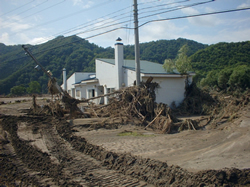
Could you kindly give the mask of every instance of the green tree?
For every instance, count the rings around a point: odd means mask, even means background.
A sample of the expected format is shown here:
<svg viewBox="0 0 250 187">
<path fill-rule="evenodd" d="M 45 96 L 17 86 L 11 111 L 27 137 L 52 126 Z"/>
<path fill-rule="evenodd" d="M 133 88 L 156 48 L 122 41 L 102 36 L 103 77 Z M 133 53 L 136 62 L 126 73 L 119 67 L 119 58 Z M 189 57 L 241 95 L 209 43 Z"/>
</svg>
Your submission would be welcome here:
<svg viewBox="0 0 250 187">
<path fill-rule="evenodd" d="M 187 55 L 188 51 L 188 47 L 186 44 L 182 46 L 178 52 L 178 53 L 175 63 L 177 71 L 181 74 L 186 74 L 192 69 L 191 64 L 191 62 L 188 56 Z"/>
<path fill-rule="evenodd" d="M 231 73 L 232 75 L 233 69 L 229 68 L 229 69 L 226 68 L 224 69 L 223 70 L 219 72 L 218 76 L 218 80 L 217 80 L 219 88 L 222 90 L 224 90 L 228 87 L 228 83 Z"/>
<path fill-rule="evenodd" d="M 40 86 L 39 82 L 35 81 L 33 81 L 29 83 L 29 87 L 27 88 L 27 92 L 30 94 L 36 93 L 40 94 L 41 92 L 41 84 Z"/>
<path fill-rule="evenodd" d="M 26 92 L 26 88 L 22 85 L 18 85 L 20 86 L 15 86 L 10 89 L 11 96 L 12 95 L 18 95 L 16 96 L 24 95 Z"/>
<path fill-rule="evenodd" d="M 191 62 L 188 56 L 187 55 L 188 51 L 188 47 L 186 44 L 182 46 L 178 52 L 177 56 L 175 60 L 170 59 L 166 59 L 164 62 L 163 67 L 164 68 L 166 72 L 170 72 L 173 73 L 175 68 L 177 71 L 181 74 L 188 74 L 188 70 L 189 71 L 192 69 Z"/>
<path fill-rule="evenodd" d="M 163 68 L 164 68 L 166 72 L 171 73 L 173 73 L 175 68 L 175 64 L 174 60 L 170 59 L 165 59 L 163 66 Z"/>
<path fill-rule="evenodd" d="M 235 89 L 240 88 L 245 90 L 246 88 L 250 88 L 250 68 L 248 66 L 244 65 L 240 66 L 239 66 L 233 70 L 233 73 L 231 74 L 228 82 L 231 88 Z"/>
<path fill-rule="evenodd" d="M 218 75 L 217 71 L 210 71 L 207 75 L 206 77 L 201 79 L 200 84 L 201 87 L 205 87 L 207 86 L 212 88 L 218 85 L 217 82 L 218 84 L 217 79 L 218 81 Z"/>
</svg>

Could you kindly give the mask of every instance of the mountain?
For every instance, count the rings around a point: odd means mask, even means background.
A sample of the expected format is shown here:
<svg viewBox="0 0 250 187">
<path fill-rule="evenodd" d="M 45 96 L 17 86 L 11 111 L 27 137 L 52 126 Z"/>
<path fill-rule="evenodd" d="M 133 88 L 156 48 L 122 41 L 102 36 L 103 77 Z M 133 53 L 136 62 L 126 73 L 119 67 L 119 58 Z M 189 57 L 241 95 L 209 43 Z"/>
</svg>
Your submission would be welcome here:
<svg viewBox="0 0 250 187">
<path fill-rule="evenodd" d="M 63 36 L 59 36 L 56 38 L 43 44 L 34 46 L 26 45 L 38 61 L 48 70 L 50 70 L 57 79 L 60 85 L 62 82 L 62 69 L 66 67 L 68 78 L 74 72 L 88 72 L 95 71 L 95 58 L 114 58 L 114 49 L 110 47 L 106 48 L 100 47 L 76 36 L 65 37 Z M 38 72 L 34 70 L 35 64 L 31 58 L 25 55 L 25 53 L 21 45 L 9 46 L 0 43 L 0 94 L 8 94 L 13 86 L 20 85 L 28 86 L 31 81 L 37 81 L 41 84 L 43 93 L 47 93 L 47 87 L 48 77 L 42 72 Z M 176 40 L 162 40 L 145 43 L 140 43 L 140 55 L 141 59 L 163 64 L 164 60 L 168 58 L 175 58 L 179 49 L 186 43 L 190 49 L 188 55 L 192 55 L 198 50 L 206 48 L 208 46 L 203 44 L 190 40 L 180 38 Z M 124 53 L 125 59 L 134 59 L 134 45 L 128 45 L 124 47 Z"/>
</svg>

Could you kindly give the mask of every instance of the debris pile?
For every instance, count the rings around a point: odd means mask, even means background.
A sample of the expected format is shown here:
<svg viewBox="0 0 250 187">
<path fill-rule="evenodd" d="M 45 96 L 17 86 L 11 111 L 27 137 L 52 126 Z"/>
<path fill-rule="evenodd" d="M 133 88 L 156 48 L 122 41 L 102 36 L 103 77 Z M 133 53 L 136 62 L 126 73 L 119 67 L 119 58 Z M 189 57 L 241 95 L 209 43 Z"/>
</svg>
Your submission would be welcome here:
<svg viewBox="0 0 250 187">
<path fill-rule="evenodd" d="M 37 105 L 36 102 L 35 96 L 33 96 L 33 105 L 28 114 L 39 115 L 49 115 L 70 118 L 97 118 L 102 119 L 97 123 L 90 124 L 92 129 L 105 128 L 116 128 L 120 125 L 129 123 L 131 124 L 153 129 L 161 133 L 174 133 L 186 130 L 197 130 L 206 126 L 211 125 L 217 127 L 223 120 L 230 121 L 238 117 L 239 112 L 238 111 L 249 103 L 250 97 L 249 92 L 239 98 L 231 96 L 216 95 L 212 97 L 207 93 L 197 88 L 195 84 L 191 84 L 186 90 L 186 97 L 179 107 L 170 106 L 171 108 L 165 104 L 155 102 L 156 97 L 155 90 L 159 87 L 158 83 L 152 81 L 152 79 L 149 79 L 145 82 L 141 82 L 140 86 L 127 87 L 108 94 L 84 100 L 80 100 L 73 98 L 67 93 L 65 92 L 62 97 L 62 104 L 58 100 L 52 101 L 49 104 L 42 107 Z M 176 115 L 193 115 L 195 114 L 208 114 L 209 116 L 204 118 L 195 120 L 187 119 L 183 120 L 177 119 Z M 93 99 L 109 96 L 109 104 L 105 105 L 96 105 L 90 102 Z M 78 108 L 77 104 L 88 103 L 88 107 L 84 107 L 84 112 Z M 205 124 L 199 124 L 199 121 L 208 120 Z"/>
<path fill-rule="evenodd" d="M 37 105 L 36 100 L 36 95 L 33 95 L 32 103 L 32 107 L 29 109 L 28 114 L 31 115 L 43 115 L 54 116 L 63 117 L 64 115 L 64 111 L 59 101 L 51 102 L 50 101 L 48 105 L 41 106 Z"/>
<path fill-rule="evenodd" d="M 218 125 L 223 123 L 227 121 L 231 121 L 235 119 L 240 117 L 242 111 L 250 102 L 250 91 L 247 91 L 246 93 L 242 95 L 238 98 L 233 96 L 234 95 L 230 95 L 224 96 L 226 95 L 222 95 L 216 94 L 218 95 L 217 98 L 218 101 L 216 106 L 212 112 L 211 117 L 210 115 L 211 120 L 210 125 L 213 127 L 217 127 Z"/>
<path fill-rule="evenodd" d="M 158 83 L 152 81 L 152 79 L 149 79 L 145 82 L 141 82 L 140 86 L 129 87 L 101 96 L 104 97 L 109 95 L 109 104 L 101 106 L 88 102 L 98 97 L 84 100 L 79 100 L 71 97 L 68 93 L 64 93 L 62 100 L 64 106 L 61 105 L 59 101 L 52 101 L 47 105 L 41 107 L 36 104 L 35 96 L 33 96 L 33 104 L 29 114 L 45 115 L 49 115 L 61 117 L 65 117 L 68 112 L 71 119 L 76 117 L 93 118 L 99 118 L 104 119 L 97 124 L 92 124 L 91 128 L 117 128 L 118 125 L 126 124 L 130 123 L 131 124 L 153 129 L 158 131 L 161 133 L 176 133 L 186 129 L 191 130 L 199 129 L 198 121 L 190 120 L 186 120 L 182 121 L 176 118 L 170 107 L 165 104 L 155 102 L 156 97 L 155 90 L 159 87 Z M 79 109 L 77 105 L 84 102 L 89 104 L 83 112 Z"/>
<path fill-rule="evenodd" d="M 114 97 L 110 98 L 109 104 L 101 107 L 93 105 L 90 105 L 90 108 L 87 110 L 90 116 L 93 117 L 106 118 L 103 121 L 103 127 L 108 123 L 112 121 L 117 120 L 122 124 L 133 123 L 131 124 L 142 126 L 146 128 L 151 128 L 158 131 L 162 133 L 175 133 L 185 129 L 195 130 L 199 128 L 197 123 L 193 121 L 188 122 L 179 120 L 173 115 L 170 107 L 165 104 L 161 103 L 157 104 L 155 101 L 156 97 L 155 95 L 155 91 L 159 86 L 156 82 L 152 82 L 151 83 L 152 79 L 146 82 L 142 82 L 139 87 L 129 87 L 122 90 L 116 93 Z"/>
<path fill-rule="evenodd" d="M 215 107 L 217 103 L 215 99 L 208 93 L 198 88 L 195 83 L 192 83 L 192 84 L 186 87 L 185 96 L 185 98 L 181 104 L 177 107 L 176 107 L 174 103 L 172 104 L 173 112 L 177 115 L 205 115 L 210 115 Z"/>
</svg>

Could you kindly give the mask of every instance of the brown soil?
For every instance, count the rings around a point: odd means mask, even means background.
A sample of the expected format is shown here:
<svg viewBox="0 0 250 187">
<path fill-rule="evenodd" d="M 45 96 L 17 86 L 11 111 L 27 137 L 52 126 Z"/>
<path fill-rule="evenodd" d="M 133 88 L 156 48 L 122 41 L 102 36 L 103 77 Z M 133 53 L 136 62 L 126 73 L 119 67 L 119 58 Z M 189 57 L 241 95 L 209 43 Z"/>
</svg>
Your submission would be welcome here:
<svg viewBox="0 0 250 187">
<path fill-rule="evenodd" d="M 113 126 L 106 123 L 104 127 L 96 124 L 103 119 L 78 119 L 66 121 L 65 119 L 48 116 L 33 116 L 23 115 L 18 109 L 31 107 L 31 101 L 0 105 L 0 165 L 1 171 L 0 184 L 7 186 L 250 186 L 250 151 L 249 143 L 250 137 L 249 133 L 250 125 L 249 107 L 242 110 L 242 117 L 230 122 L 219 123 L 216 127 L 206 126 L 203 130 L 191 131 L 186 131 L 176 134 L 158 134 L 157 131 L 147 130 L 138 126 L 128 125 L 121 126 L 117 124 Z M 137 132 L 140 136 L 117 136 L 122 132 Z M 38 104 L 45 104 L 46 100 L 38 100 Z M 92 127 L 94 122 L 96 128 Z"/>
</svg>

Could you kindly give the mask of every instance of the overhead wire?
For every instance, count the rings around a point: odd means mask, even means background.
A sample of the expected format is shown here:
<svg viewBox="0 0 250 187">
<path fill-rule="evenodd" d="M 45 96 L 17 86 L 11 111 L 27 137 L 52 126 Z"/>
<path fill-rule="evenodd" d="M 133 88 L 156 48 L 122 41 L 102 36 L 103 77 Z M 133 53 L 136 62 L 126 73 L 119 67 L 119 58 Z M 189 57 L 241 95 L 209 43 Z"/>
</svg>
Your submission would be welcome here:
<svg viewBox="0 0 250 187">
<path fill-rule="evenodd" d="M 221 11 L 219 11 L 207 13 L 198 14 L 185 16 L 181 16 L 169 18 L 161 19 L 151 20 L 144 23 L 138 26 L 139 27 L 141 27 L 147 24 L 152 22 L 163 21 L 173 20 L 180 19 L 196 17 L 209 15 L 218 14 L 234 12 L 238 11 L 249 10 L 250 8 L 250 7 L 246 7 L 248 8 L 233 9 Z M 117 28 L 111 29 L 111 30 L 96 34 L 88 37 L 82 38 L 78 40 L 64 44 L 51 48 L 41 51 L 34 53 L 34 55 L 51 50 L 55 49 L 78 42 L 84 40 L 88 39 L 105 34 L 111 32 L 112 32 L 119 29 L 133 29 L 135 28 L 119 27 Z M 7 61 L 3 61 L 5 62 L 9 62 L 22 59 L 27 57 L 22 57 L 13 60 Z"/>
<path fill-rule="evenodd" d="M 56 19 L 43 23 L 39 25 L 34 26 L 23 30 L 21 31 L 25 31 L 29 30 L 45 25 L 56 22 L 57 21 L 67 18 L 72 16 L 83 12 L 82 10 L 75 12 L 70 14 Z M 92 7 L 94 8 L 108 4 L 106 3 L 108 2 L 104 2 L 100 4 L 94 7 Z M 12 36 L 20 32 L 16 32 L 11 34 L 8 36 Z M 92 9 L 92 8 L 87 9 L 89 10 Z M 110 0 L 109 2 L 111 2 Z"/>
<path fill-rule="evenodd" d="M 101 29 L 105 29 L 109 27 L 116 26 L 122 24 L 128 23 L 131 20 L 126 20 L 126 21 L 115 23 L 108 25 L 96 27 L 89 29 L 87 29 L 83 31 L 73 34 L 75 35 L 79 35 L 84 34 L 90 32 L 96 31 Z M 213 1 L 215 0 L 211 0 L 209 1 L 203 2 L 189 5 L 181 7 L 182 8 L 178 8 L 173 10 L 164 11 L 163 13 L 165 13 L 171 11 L 177 10 L 190 7 L 191 6 L 195 6 L 206 3 Z M 138 18 L 140 19 L 144 18 L 143 16 L 142 18 Z M 150 16 L 152 15 L 148 15 L 148 17 Z"/>
<path fill-rule="evenodd" d="M 197 17 L 209 15 L 219 14 L 233 12 L 239 11 L 248 10 L 250 9 L 250 7 L 246 7 L 246 8 L 233 9 L 221 11 L 212 12 L 208 13 L 197 14 L 185 16 L 181 16 L 169 18 L 160 19 L 152 20 L 146 22 L 138 26 L 139 27 L 141 27 L 147 24 L 152 22 L 165 21 L 179 19 L 188 18 Z M 128 28 L 131 29 L 133 28 Z"/>
<path fill-rule="evenodd" d="M 32 9 L 36 8 L 41 5 L 49 1 L 47 0 L 45 0 L 45 1 L 30 8 L 25 10 L 25 11 L 22 12 L 15 15 L 16 16 L 20 15 Z"/>
<path fill-rule="evenodd" d="M 14 11 L 19 9 L 29 4 L 34 1 L 36 0 L 33 0 L 25 4 L 10 11 L 2 14 L 0 16 L 3 16 Z"/>
<path fill-rule="evenodd" d="M 166 13 L 182 9 L 191 7 L 204 4 L 210 3 L 216 0 L 208 0 L 210 1 L 205 1 L 197 3 L 196 3 L 189 5 L 183 6 L 179 8 L 175 8 L 170 10 L 165 11 L 153 14 L 144 16 L 142 17 L 137 18 L 140 19 L 141 19 L 150 17 Z"/>
<path fill-rule="evenodd" d="M 140 5 L 152 3 L 159 2 L 159 0 L 154 0 L 152 1 L 151 1 L 139 3 L 137 4 Z"/>
<path fill-rule="evenodd" d="M 131 5 L 130 16 L 130 20 L 128 24 L 129 24 L 129 27 L 131 27 L 132 18 L 133 12 L 132 6 Z M 131 43 L 129 42 L 130 40 L 130 29 L 127 29 L 127 43 Z M 128 26 L 128 25 L 127 24 L 127 26 Z"/>
<path fill-rule="evenodd" d="M 151 22 L 160 21 L 173 20 L 178 19 L 189 18 L 193 17 L 204 16 L 208 15 L 217 14 L 233 12 L 245 10 L 249 10 L 250 8 L 250 7 L 247 8 L 235 9 L 220 11 L 213 12 L 200 14 L 190 15 L 186 16 L 182 16 L 170 18 L 162 19 L 152 20 L 144 23 L 137 27 L 141 27 Z M 60 47 L 74 43 L 84 40 L 92 38 L 98 36 L 115 31 L 119 29 L 135 29 L 133 28 L 123 27 L 119 27 L 117 28 L 116 28 L 100 33 L 87 37 L 83 38 L 80 39 L 69 43 L 54 47 L 40 52 L 34 53 L 36 54 L 50 50 L 59 48 Z"/>
<path fill-rule="evenodd" d="M 162 6 L 166 6 L 174 4 L 182 3 L 190 1 L 191 0 L 184 0 L 180 1 L 169 3 L 162 4 L 158 5 L 152 6 L 141 8 L 139 9 L 142 10 L 149 9 Z"/>
<path fill-rule="evenodd" d="M 130 21 L 128 20 L 120 22 L 117 23 L 114 23 L 112 24 L 99 27 L 99 26 L 76 33 L 74 34 L 77 35 L 78 35 L 90 32 L 96 31 L 102 29 L 108 28 L 109 27 L 118 25 L 127 23 Z M 137 18 L 139 19 L 139 20 L 144 18 L 154 16 L 152 15 L 157 15 L 169 12 L 178 10 L 191 7 L 207 3 L 214 1 L 215 0 L 208 0 L 210 1 L 200 2 L 202 3 L 197 3 L 189 5 L 184 6 L 179 8 L 177 8 L 170 10 L 155 14 L 149 15 L 142 17 Z"/>
<path fill-rule="evenodd" d="M 67 0 L 64 0 L 60 2 L 45 8 L 41 10 L 27 16 L 21 18 L 24 19 L 34 15 L 49 9 L 58 5 L 65 2 Z M 9 24 L 8 25 L 4 25 L 4 27 L 6 27 L 10 25 L 12 25 L 16 22 Z M 20 21 L 21 20 L 17 21 L 20 22 Z"/>
<path fill-rule="evenodd" d="M 62 31 L 51 36 L 44 39 L 43 41 L 46 41 L 47 39 L 54 38 L 56 36 L 64 34 L 68 34 L 81 29 L 85 27 L 85 28 L 94 25 L 92 24 L 96 24 L 103 23 L 102 26 L 103 25 L 108 23 L 104 23 L 103 22 L 104 21 L 99 19 L 103 19 L 103 18 L 114 14 L 118 12 L 120 12 L 129 8 L 133 6 L 129 6 L 125 8 L 119 10 L 106 15 L 90 21 L 77 26 L 66 30 L 64 31 Z M 108 19 L 113 19 L 123 15 L 127 13 L 129 12 L 127 12 L 125 13 L 124 13 L 114 16 Z M 127 17 L 125 17 L 121 18 L 118 20 L 123 19 Z"/>
<path fill-rule="evenodd" d="M 98 27 L 107 25 L 108 23 L 112 23 L 113 21 L 114 20 L 109 21 L 107 20 L 113 19 L 119 17 L 128 13 L 129 12 L 125 12 L 125 13 L 120 14 L 112 17 L 108 19 L 103 23 L 103 20 L 98 21 L 99 22 L 95 22 L 91 21 L 84 24 L 81 24 L 80 27 L 78 26 L 74 28 L 55 34 L 56 35 L 64 34 L 68 34 L 81 29 L 84 27 L 86 27 L 85 28 L 93 25 L 94 24 L 102 23 L 102 24 L 90 29 L 86 29 L 85 31 L 82 31 L 76 34 L 81 34 L 93 31 L 98 30 Z M 95 20 L 97 21 L 97 20 L 102 18 L 108 16 L 126 9 L 131 7 L 133 6 L 129 6 L 125 8 L 112 13 L 97 19 Z M 168 5 L 175 4 L 183 2 L 189 1 L 191 0 L 181 0 L 183 1 L 179 1 L 172 3 L 167 3 L 162 5 Z M 116 20 L 118 21 L 129 17 L 131 23 L 131 15 L 129 16 L 125 16 L 119 19 Z M 110 26 L 114 26 L 119 24 L 121 23 L 117 23 L 117 24 L 108 25 Z M 42 41 L 39 42 L 41 43 L 46 40 L 49 38 L 47 38 Z M 49 39 L 54 38 L 54 36 L 50 36 Z M 146 2 L 149 3 L 155 2 L 157 1 L 152 1 L 150 2 Z M 124 21 L 126 22 L 121 22 L 123 23 L 130 22 L 128 21 Z M 105 27 L 101 27 L 100 29 L 107 28 Z M 154 6 L 150 8 L 153 8 L 157 6 Z M 151 7 L 149 7 L 144 8 L 147 9 Z M 141 4 L 145 4 L 147 3 L 143 3 Z M 158 4 L 157 7 L 159 6 Z"/>
</svg>

